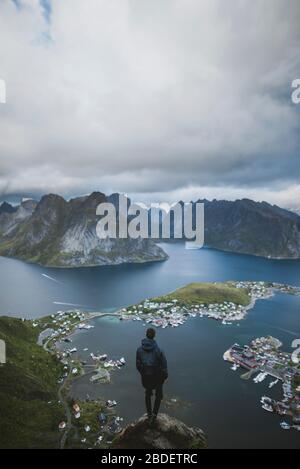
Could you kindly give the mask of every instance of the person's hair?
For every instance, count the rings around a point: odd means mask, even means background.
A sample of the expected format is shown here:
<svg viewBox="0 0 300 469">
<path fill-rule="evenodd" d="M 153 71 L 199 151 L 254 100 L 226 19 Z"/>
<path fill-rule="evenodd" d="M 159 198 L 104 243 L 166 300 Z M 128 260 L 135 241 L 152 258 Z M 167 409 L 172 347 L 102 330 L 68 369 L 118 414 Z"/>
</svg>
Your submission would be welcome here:
<svg viewBox="0 0 300 469">
<path fill-rule="evenodd" d="M 146 337 L 149 339 L 154 339 L 155 335 L 156 335 L 156 331 L 152 328 L 148 328 L 146 332 Z"/>
</svg>

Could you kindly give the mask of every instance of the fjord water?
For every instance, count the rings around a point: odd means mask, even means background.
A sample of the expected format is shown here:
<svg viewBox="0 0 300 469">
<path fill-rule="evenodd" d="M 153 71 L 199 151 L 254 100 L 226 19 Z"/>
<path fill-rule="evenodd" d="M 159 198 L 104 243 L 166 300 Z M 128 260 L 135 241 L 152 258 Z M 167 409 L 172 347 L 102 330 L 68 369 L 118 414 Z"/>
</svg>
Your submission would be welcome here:
<svg viewBox="0 0 300 469">
<path fill-rule="evenodd" d="M 158 331 L 158 341 L 168 356 L 170 377 L 164 391 L 167 397 L 178 397 L 184 404 L 176 408 L 163 409 L 190 424 L 199 426 L 208 433 L 210 447 L 221 448 L 300 448 L 300 433 L 295 431 L 282 431 L 279 425 L 280 418 L 261 409 L 259 402 L 262 395 L 281 398 L 281 386 L 268 390 L 269 379 L 259 385 L 240 379 L 240 372 L 232 372 L 229 365 L 222 360 L 223 353 L 235 342 L 246 344 L 255 337 L 271 334 L 283 341 L 285 349 L 291 351 L 291 342 L 300 336 L 300 297 L 278 294 L 269 300 L 259 301 L 244 321 L 237 325 L 225 326 L 208 319 L 192 318 L 183 326 L 176 329 L 170 328 Z M 165 262 L 150 264 L 78 269 L 47 269 L 13 260 L 0 258 L 0 313 L 13 316 L 36 317 L 74 306 L 85 310 L 110 311 L 146 298 L 165 293 L 192 281 L 267 280 L 300 286 L 300 261 L 277 261 L 204 249 L 199 251 L 187 250 L 180 244 L 162 245 L 171 257 Z M 91 352 L 107 353 L 113 358 L 125 356 L 127 363 L 125 368 L 113 373 L 112 385 L 91 385 L 88 376 L 77 381 L 72 390 L 74 397 L 99 396 L 118 400 L 118 413 L 128 422 L 144 413 L 143 393 L 135 368 L 135 351 L 145 330 L 142 323 L 122 321 L 108 317 L 93 320 L 94 329 L 78 333 L 74 336 L 73 343 L 85 358 Z M 86 354 L 81 350 L 86 347 L 90 348 Z"/>
</svg>

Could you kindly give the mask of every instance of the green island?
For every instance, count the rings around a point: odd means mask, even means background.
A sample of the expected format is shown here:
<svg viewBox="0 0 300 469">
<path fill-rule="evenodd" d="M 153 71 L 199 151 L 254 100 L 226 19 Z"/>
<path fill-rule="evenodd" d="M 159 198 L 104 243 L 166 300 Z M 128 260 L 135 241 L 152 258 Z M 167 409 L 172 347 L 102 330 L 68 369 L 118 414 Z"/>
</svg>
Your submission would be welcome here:
<svg viewBox="0 0 300 469">
<path fill-rule="evenodd" d="M 191 305 L 197 303 L 210 304 L 230 302 L 244 306 L 248 306 L 250 304 L 249 289 L 245 288 L 246 289 L 237 288 L 234 282 L 228 282 L 224 283 L 192 283 L 180 288 L 173 292 L 162 297 L 154 298 L 153 301 L 158 302 L 164 301 L 168 302 L 176 299 L 180 305 Z"/>
<path fill-rule="evenodd" d="M 130 319 L 150 323 L 157 327 L 177 327 L 183 324 L 190 317 L 201 316 L 220 321 L 224 324 L 230 324 L 244 319 L 248 311 L 253 308 L 257 300 L 270 298 L 276 292 L 291 294 L 299 294 L 299 288 L 281 284 L 266 282 L 241 281 L 237 282 L 214 283 L 192 283 L 176 290 L 163 296 L 145 300 L 140 303 L 121 310 L 121 319 Z"/>
</svg>

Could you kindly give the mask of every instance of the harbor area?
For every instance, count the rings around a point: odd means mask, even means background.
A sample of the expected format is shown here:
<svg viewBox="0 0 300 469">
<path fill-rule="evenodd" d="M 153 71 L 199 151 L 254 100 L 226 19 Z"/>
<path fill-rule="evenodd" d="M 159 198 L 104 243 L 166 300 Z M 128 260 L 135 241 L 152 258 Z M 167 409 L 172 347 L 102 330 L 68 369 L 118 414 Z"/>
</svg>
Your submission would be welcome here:
<svg viewBox="0 0 300 469">
<path fill-rule="evenodd" d="M 274 387 L 280 384 L 282 387 L 282 400 L 277 400 L 267 396 L 262 396 L 260 402 L 263 410 L 270 413 L 274 413 L 286 419 L 279 422 L 282 430 L 295 430 L 300 431 L 300 365 L 295 359 L 294 361 L 291 353 L 282 351 L 282 343 L 276 338 L 270 336 L 255 339 L 248 345 L 244 345 L 235 344 L 228 350 L 224 354 L 224 360 L 232 364 L 231 370 L 235 371 L 240 370 L 247 370 L 241 377 L 248 380 L 253 379 L 254 383 L 258 385 L 267 379 L 271 379 L 268 386 L 270 390 Z"/>
</svg>

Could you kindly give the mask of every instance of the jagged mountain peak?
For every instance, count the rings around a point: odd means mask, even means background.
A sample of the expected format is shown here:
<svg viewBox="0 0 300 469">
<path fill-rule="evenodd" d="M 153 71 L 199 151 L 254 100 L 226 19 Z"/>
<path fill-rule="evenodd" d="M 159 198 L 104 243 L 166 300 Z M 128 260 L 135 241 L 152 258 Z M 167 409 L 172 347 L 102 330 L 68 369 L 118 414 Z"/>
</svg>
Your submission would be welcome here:
<svg viewBox="0 0 300 469">
<path fill-rule="evenodd" d="M 60 203 L 67 203 L 65 199 L 61 196 L 56 194 L 50 193 L 41 197 L 40 201 L 39 201 L 38 205 L 42 205 Z"/>
<path fill-rule="evenodd" d="M 4 231 L 0 245 L 0 254 L 11 256 L 49 266 L 68 267 L 92 266 L 133 262 L 137 263 L 164 260 L 168 257 L 162 249 L 151 240 L 143 239 L 100 239 L 97 234 L 96 228 L 99 218 L 96 213 L 97 206 L 101 203 L 108 201 L 104 193 L 94 192 L 88 196 L 72 199 L 68 202 L 61 196 L 54 194 L 48 194 L 42 197 L 32 215 L 14 226 L 14 231 Z"/>
<path fill-rule="evenodd" d="M 0 214 L 5 213 L 14 213 L 17 209 L 17 207 L 15 207 L 5 201 L 0 205 Z"/>
</svg>

